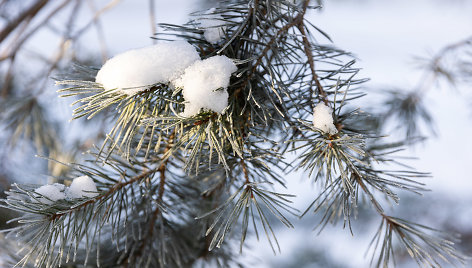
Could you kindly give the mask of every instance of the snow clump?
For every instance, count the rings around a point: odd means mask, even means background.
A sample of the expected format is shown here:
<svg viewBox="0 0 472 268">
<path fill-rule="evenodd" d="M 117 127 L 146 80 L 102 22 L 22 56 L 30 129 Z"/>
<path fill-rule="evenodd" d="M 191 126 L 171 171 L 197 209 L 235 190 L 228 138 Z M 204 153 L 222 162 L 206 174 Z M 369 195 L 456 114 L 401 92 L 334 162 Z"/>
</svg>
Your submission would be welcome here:
<svg viewBox="0 0 472 268">
<path fill-rule="evenodd" d="M 221 113 L 228 105 L 228 93 L 226 89 L 229 85 L 230 76 L 238 69 L 232 60 L 225 56 L 215 56 L 202 60 L 194 47 L 185 41 L 178 41 L 166 43 L 160 43 L 153 46 L 127 51 L 117 55 L 106 62 L 97 74 L 96 82 L 102 84 L 106 90 L 117 90 L 122 93 L 131 96 L 143 91 L 157 83 L 169 84 L 183 89 L 182 93 L 186 103 L 183 115 L 187 117 L 198 114 L 202 109 Z M 206 20 L 205 25 L 217 25 L 212 22 L 220 19 L 212 15 L 215 20 L 210 19 Z M 222 29 L 217 28 L 209 28 L 208 30 Z M 214 31 L 208 35 L 215 35 Z"/>
<path fill-rule="evenodd" d="M 322 102 L 321 102 L 314 107 L 313 120 L 313 124 L 315 128 L 331 135 L 338 133 L 338 131 L 335 126 L 333 120 L 332 114 L 333 110 Z"/>
<path fill-rule="evenodd" d="M 201 109 L 214 111 L 221 114 L 228 105 L 228 93 L 226 89 L 229 85 L 231 74 L 238 70 L 232 60 L 225 56 L 214 56 L 201 61 L 197 61 L 185 70 L 184 74 L 178 79 L 173 82 L 176 88 L 183 88 L 182 94 L 186 102 L 184 111 L 182 116 L 187 117 L 195 115 L 199 113 Z"/>
<path fill-rule="evenodd" d="M 72 183 L 68 189 L 66 189 L 66 193 L 67 197 L 72 198 L 78 198 L 87 197 L 92 198 L 98 195 L 97 189 L 94 181 L 88 176 L 81 176 L 76 178 L 75 178 Z"/>
<path fill-rule="evenodd" d="M 61 184 L 55 183 L 56 184 L 48 185 L 44 185 L 36 189 L 35 188 L 35 192 L 39 194 L 36 199 L 41 203 L 46 204 L 52 204 L 55 202 L 66 198 L 66 196 L 64 192 L 65 188 L 65 186 Z"/>
<path fill-rule="evenodd" d="M 107 61 L 98 72 L 96 76 L 96 82 L 102 84 L 106 90 L 116 89 L 121 93 L 128 95 L 134 95 L 147 89 L 154 84 L 159 83 L 168 83 L 182 75 L 185 69 L 200 58 L 195 48 L 187 42 L 182 41 L 162 43 L 142 48 L 130 50 L 115 56 Z"/>
<path fill-rule="evenodd" d="M 218 14 L 212 14 L 215 10 L 216 9 L 212 8 L 205 13 L 205 17 L 204 17 L 200 19 L 200 24 L 201 26 L 204 30 L 204 37 L 206 41 L 212 44 L 216 44 L 217 43 L 222 39 L 224 38 L 224 33 L 226 29 L 225 23 L 223 17 Z"/>
<path fill-rule="evenodd" d="M 50 185 L 44 185 L 36 189 L 35 188 L 35 193 L 40 194 L 34 197 L 41 203 L 50 205 L 59 200 L 80 198 L 87 197 L 92 198 L 98 195 L 97 189 L 94 181 L 88 176 L 81 176 L 75 178 L 69 188 L 64 185 L 57 183 Z"/>
</svg>

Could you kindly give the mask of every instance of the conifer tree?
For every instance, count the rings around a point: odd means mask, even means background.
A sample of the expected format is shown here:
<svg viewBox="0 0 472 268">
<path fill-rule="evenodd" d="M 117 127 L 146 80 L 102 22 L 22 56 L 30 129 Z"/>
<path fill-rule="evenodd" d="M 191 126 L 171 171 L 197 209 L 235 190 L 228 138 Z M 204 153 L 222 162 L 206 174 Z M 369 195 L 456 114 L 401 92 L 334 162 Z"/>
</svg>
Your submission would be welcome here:
<svg viewBox="0 0 472 268">
<path fill-rule="evenodd" d="M 114 121 L 113 127 L 103 135 L 102 141 L 89 151 L 86 161 L 75 163 L 50 156 L 49 161 L 66 166 L 67 172 L 57 174 L 58 183 L 50 185 L 16 185 L 8 191 L 3 205 L 22 214 L 15 220 L 19 225 L 7 231 L 9 250 L 19 249 L 11 240 L 19 241 L 21 256 L 10 256 L 19 266 L 34 267 L 187 267 L 198 264 L 230 267 L 238 265 L 247 235 L 265 237 L 276 254 L 281 250 L 273 225 L 276 220 L 291 229 L 294 217 L 314 213 L 321 215 L 320 221 L 312 224 L 321 231 L 326 225 L 340 223 L 355 236 L 351 223 L 361 205 L 371 207 L 378 215 L 379 227 L 371 243 L 372 267 L 388 267 L 395 264 L 394 247 L 403 247 L 420 266 L 438 267 L 446 263 L 459 264 L 466 258 L 454 248 L 455 239 L 435 229 L 386 213 L 385 206 L 399 202 L 398 194 L 405 191 L 419 194 L 427 189 L 420 179 L 430 174 L 408 169 L 394 158 L 394 153 L 409 143 L 411 139 L 394 143 L 384 141 L 380 116 L 357 108 L 365 78 L 358 77 L 359 69 L 352 54 L 332 46 L 323 45 L 316 40 L 329 39 L 328 35 L 305 18 L 306 14 L 317 8 L 314 1 L 252 0 L 221 1 L 218 7 L 192 14 L 192 20 L 183 25 L 159 24 L 162 29 L 155 37 L 157 45 L 125 52 L 110 59 L 102 66 L 73 66 L 72 71 L 56 78 L 60 97 L 74 100 L 73 120 L 96 120 L 101 115 Z M 306 171 L 307 177 L 323 190 L 313 193 L 313 202 L 306 208 L 294 208 L 291 204 L 297 193 L 290 191 L 276 192 L 273 185 L 285 185 L 284 175 L 296 170 Z M 37 148 L 54 146 L 49 135 L 37 141 Z M 42 125 L 32 129 L 37 133 L 44 133 L 39 129 Z M 292 162 L 290 154 L 297 155 Z"/>
</svg>

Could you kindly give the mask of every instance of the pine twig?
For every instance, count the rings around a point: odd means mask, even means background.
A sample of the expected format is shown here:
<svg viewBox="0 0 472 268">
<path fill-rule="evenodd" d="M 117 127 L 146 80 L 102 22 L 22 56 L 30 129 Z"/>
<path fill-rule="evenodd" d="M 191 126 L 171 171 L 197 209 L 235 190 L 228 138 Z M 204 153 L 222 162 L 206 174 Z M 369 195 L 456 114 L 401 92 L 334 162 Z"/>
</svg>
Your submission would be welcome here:
<svg viewBox="0 0 472 268">
<path fill-rule="evenodd" d="M 102 199 L 104 199 L 112 194 L 128 185 L 132 184 L 141 180 L 158 171 L 159 171 L 159 167 L 155 169 L 149 170 L 139 175 L 134 177 L 127 181 L 118 183 L 114 185 L 114 186 L 104 193 L 103 193 L 95 198 L 91 199 L 76 207 L 74 207 L 73 211 L 72 209 L 64 212 L 59 213 L 55 213 L 55 214 L 50 216 L 52 221 L 54 221 L 57 219 L 74 211 L 95 203 Z"/>
<path fill-rule="evenodd" d="M 159 215 L 161 214 L 161 205 L 163 198 L 165 190 L 166 176 L 166 167 L 170 158 L 166 158 L 162 164 L 161 164 L 157 170 L 160 174 L 160 179 L 156 203 L 156 207 L 151 217 L 148 235 L 144 237 L 144 239 L 141 244 L 136 254 L 141 256 L 148 240 L 152 239 L 154 231 L 155 224 Z M 175 136 L 176 131 L 175 127 L 168 139 L 166 147 L 161 155 L 165 155 L 172 147 Z"/>
</svg>

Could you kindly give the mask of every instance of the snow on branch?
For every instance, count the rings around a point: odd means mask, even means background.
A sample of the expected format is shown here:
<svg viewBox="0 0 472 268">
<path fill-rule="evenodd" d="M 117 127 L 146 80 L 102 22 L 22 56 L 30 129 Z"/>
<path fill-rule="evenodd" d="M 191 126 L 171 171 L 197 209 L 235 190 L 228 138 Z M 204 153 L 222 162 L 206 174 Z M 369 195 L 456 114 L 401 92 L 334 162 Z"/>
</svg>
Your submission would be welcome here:
<svg viewBox="0 0 472 268">
<path fill-rule="evenodd" d="M 66 199 L 87 198 L 91 198 L 95 197 L 99 194 L 95 183 L 93 179 L 88 176 L 81 176 L 73 179 L 70 187 L 66 187 L 64 184 L 56 183 L 53 184 L 40 186 L 39 188 L 35 189 L 35 193 L 39 194 L 39 196 L 33 196 L 35 200 L 39 201 L 40 203 L 47 204 L 51 205 L 57 201 Z"/>
<path fill-rule="evenodd" d="M 322 102 L 321 102 L 314 108 L 313 119 L 313 124 L 315 128 L 325 133 L 327 133 L 331 135 L 338 133 L 338 131 L 335 126 L 333 120 L 334 122 L 332 115 L 332 108 L 331 108 L 327 106 Z"/>
<path fill-rule="evenodd" d="M 133 49 L 117 55 L 106 62 L 96 76 L 96 82 L 102 84 L 106 90 L 116 89 L 128 95 L 134 95 L 149 88 L 153 85 L 158 83 L 162 83 L 166 84 L 180 76 L 186 68 L 196 61 L 201 59 L 194 47 L 185 41 L 170 42 L 161 43 L 151 46 L 138 49 Z"/>
<path fill-rule="evenodd" d="M 226 27 L 225 22 L 222 16 L 218 14 L 213 14 L 216 10 L 213 8 L 208 10 L 205 14 L 205 16 L 199 19 L 200 25 L 204 31 L 204 36 L 205 40 L 212 44 L 216 44 L 217 43 L 224 38 Z"/>
<path fill-rule="evenodd" d="M 186 69 L 182 77 L 174 82 L 175 86 L 183 88 L 183 96 L 187 103 L 183 115 L 187 117 L 195 115 L 199 113 L 201 109 L 214 111 L 221 114 L 228 105 L 228 93 L 226 89 L 229 85 L 231 74 L 235 72 L 238 69 L 231 59 L 225 56 L 214 56 L 202 61 L 198 61 Z"/>
</svg>

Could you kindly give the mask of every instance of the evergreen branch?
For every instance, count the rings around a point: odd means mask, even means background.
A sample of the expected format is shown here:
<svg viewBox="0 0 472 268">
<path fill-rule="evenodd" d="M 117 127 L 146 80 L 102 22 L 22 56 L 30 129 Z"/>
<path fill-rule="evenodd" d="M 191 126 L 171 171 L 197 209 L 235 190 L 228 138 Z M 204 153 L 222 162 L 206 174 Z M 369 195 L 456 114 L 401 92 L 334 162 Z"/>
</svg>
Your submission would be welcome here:
<svg viewBox="0 0 472 268">
<path fill-rule="evenodd" d="M 125 187 L 133 184 L 145 178 L 159 170 L 155 169 L 144 172 L 126 181 L 116 183 L 106 191 L 100 191 L 98 196 L 94 198 L 84 198 L 69 200 L 50 201 L 53 204 L 44 204 L 32 186 L 22 186 L 16 185 L 16 189 L 10 190 L 8 199 L 4 201 L 8 208 L 25 213 L 25 215 L 15 220 L 22 224 L 17 227 L 8 230 L 8 236 L 21 233 L 30 235 L 24 237 L 25 247 L 26 252 L 20 263 L 25 264 L 31 259 L 35 259 L 35 266 L 55 267 L 64 262 L 70 262 L 71 253 L 73 253 L 73 262 L 78 251 L 83 247 L 86 251 L 85 264 L 89 261 L 88 257 L 94 243 L 100 243 L 100 236 L 105 223 L 109 223 L 116 232 L 122 222 L 126 217 L 122 219 L 120 210 L 122 206 L 127 206 L 135 201 L 124 191 Z M 88 172 L 82 170 L 82 174 L 96 173 L 92 168 Z M 108 176 L 104 174 L 100 178 L 109 180 Z M 84 167 L 79 165 L 75 167 L 78 171 Z"/>
<path fill-rule="evenodd" d="M 388 267 L 389 263 L 393 257 L 392 234 L 397 233 L 401 239 L 402 245 L 406 247 L 412 257 L 420 264 L 431 266 L 440 266 L 436 257 L 446 260 L 457 259 L 463 263 L 463 258 L 448 241 L 438 237 L 430 236 L 412 227 L 417 225 L 406 222 L 401 226 L 390 217 L 386 216 L 381 204 L 376 198 L 377 193 L 381 193 L 398 204 L 398 197 L 391 188 L 406 190 L 418 194 L 425 189 L 423 184 L 416 181 L 416 178 L 429 176 L 425 173 L 404 171 L 400 172 L 376 170 L 369 164 L 374 161 L 383 162 L 390 162 L 385 156 L 392 153 L 392 149 L 403 145 L 403 143 L 392 144 L 385 146 L 370 146 L 368 155 L 364 146 L 358 147 L 363 141 L 351 141 L 341 139 L 346 134 L 337 133 L 339 137 L 312 135 L 313 139 L 297 140 L 304 143 L 292 150 L 305 149 L 298 166 L 308 168 L 312 172 L 317 167 L 316 179 L 321 175 L 326 176 L 323 192 L 310 204 L 302 216 L 314 207 L 315 213 L 323 209 L 324 213 L 317 227 L 321 232 L 328 223 L 336 223 L 340 215 L 344 216 L 344 226 L 348 225 L 352 233 L 350 219 L 353 209 L 357 208 L 358 198 L 361 193 L 365 194 L 372 205 L 388 227 L 383 237 L 383 244 L 376 266 Z M 380 232 L 382 225 L 375 237 L 378 245 L 381 236 Z M 335 170 L 337 177 L 334 181 L 330 179 L 333 175 L 330 170 Z M 413 232 L 414 238 L 410 237 L 406 232 Z M 299 121 L 306 127 L 311 128 L 309 124 Z M 344 120 L 349 117 L 344 115 Z M 377 155 L 382 157 L 376 159 Z M 429 255 L 433 253 L 437 256 Z"/>
<path fill-rule="evenodd" d="M 471 68 L 468 62 L 471 58 L 467 50 L 472 48 L 472 35 L 464 39 L 445 46 L 430 58 L 420 60 L 426 62 L 420 67 L 424 68 L 424 73 L 413 88 L 405 91 L 397 88 L 386 90 L 387 97 L 383 105 L 387 108 L 383 111 L 382 118 L 384 118 L 382 128 L 392 119 L 398 123 L 394 130 L 403 132 L 407 139 L 412 139 L 416 138 L 416 142 L 420 141 L 424 134 L 420 129 L 424 126 L 433 136 L 437 134 L 433 118 L 425 103 L 425 97 L 428 91 L 433 88 L 443 77 L 453 88 L 460 81 L 462 75 L 467 78 L 470 73 Z"/>
<path fill-rule="evenodd" d="M 236 191 L 220 206 L 196 218 L 201 219 L 207 217 L 212 214 L 218 212 L 210 227 L 206 230 L 206 235 L 213 233 L 213 237 L 210 243 L 209 250 L 211 250 L 215 247 L 219 248 L 222 244 L 226 236 L 228 236 L 238 219 L 242 216 L 242 233 L 240 243 L 240 250 L 242 253 L 242 247 L 246 237 L 249 225 L 249 220 L 252 219 L 252 226 L 258 238 L 258 226 L 255 221 L 256 217 L 260 220 L 259 225 L 262 225 L 267 239 L 273 250 L 276 254 L 276 247 L 279 252 L 280 248 L 276 237 L 267 217 L 265 210 L 269 211 L 287 227 L 293 228 L 293 226 L 287 218 L 280 212 L 283 211 L 293 214 L 293 209 L 287 204 L 292 202 L 286 198 L 294 197 L 293 195 L 276 193 L 259 188 L 259 183 L 249 183 L 242 186 Z"/>
<path fill-rule="evenodd" d="M 297 23 L 297 27 L 300 32 L 301 33 L 304 47 L 305 54 L 306 54 L 311 71 L 312 75 L 312 81 L 314 81 L 318 91 L 319 96 L 321 96 L 320 99 L 322 101 L 327 105 L 328 105 L 327 96 L 326 92 L 324 92 L 323 88 L 320 82 L 315 70 L 315 66 L 310 43 L 307 37 L 307 34 L 305 30 L 305 25 L 301 22 Z M 310 0 L 305 0 L 303 4 L 303 14 L 305 13 Z M 313 95 L 312 90 L 311 88 L 310 96 L 311 95 Z M 311 107 L 314 108 L 314 106 L 312 103 Z"/>
<path fill-rule="evenodd" d="M 79 105 L 73 111 L 73 119 L 84 117 L 89 119 L 110 109 L 116 121 L 91 165 L 70 164 L 77 173 L 91 176 L 99 184 L 99 195 L 93 198 L 54 200 L 37 194 L 34 186 L 19 186 L 11 191 L 5 206 L 25 213 L 18 228 L 10 230 L 9 235 L 18 234 L 25 247 L 20 263 L 27 265 L 32 260 L 36 266 L 54 267 L 64 263 L 94 264 L 107 266 L 162 267 L 190 267 L 203 258 L 226 264 L 234 258 L 227 240 L 240 230 L 240 253 L 244 245 L 250 227 L 258 239 L 261 227 L 274 252 L 280 249 L 272 224 L 273 218 L 290 228 L 294 227 L 286 215 L 297 211 L 290 206 L 292 195 L 279 193 L 263 188 L 261 183 L 285 183 L 278 170 L 305 169 L 324 188 L 301 216 L 312 210 L 323 215 L 317 227 L 321 231 L 329 222 L 334 224 L 342 217 L 352 234 L 351 216 L 356 215 L 359 198 L 367 199 L 382 218 L 381 227 L 374 238 L 376 246 L 383 240 L 376 266 L 388 266 L 393 258 L 393 234 L 420 264 L 439 265 L 437 257 L 446 259 L 461 258 L 447 239 L 432 236 L 433 229 L 385 215 L 380 196 L 387 202 L 398 202 L 397 189 L 419 194 L 426 189 L 417 179 L 429 175 L 421 172 L 377 169 L 376 164 L 398 163 L 388 157 L 405 143 L 379 144 L 379 118 L 370 119 L 358 109 L 345 112 L 348 103 L 363 96 L 356 87 L 367 80 L 355 78 L 359 70 L 350 54 L 337 48 L 318 44 L 310 30 L 314 29 L 329 40 L 328 35 L 304 19 L 311 1 L 305 0 L 298 4 L 285 1 L 225 1 L 223 7 L 193 14 L 197 18 L 184 25 L 160 24 L 163 28 L 174 33 L 158 33 L 157 40 L 185 39 L 195 47 L 203 59 L 222 54 L 239 66 L 226 87 L 229 105 L 220 113 L 204 110 L 191 117 L 182 117 L 184 91 L 169 84 L 144 85 L 139 92 L 125 89 L 106 90 L 102 85 L 89 81 L 95 77 L 96 69 L 88 68 L 89 77 L 56 82 L 69 87 L 59 90 L 63 97 L 80 97 L 71 105 Z M 326 133 L 307 120 L 313 116 L 315 100 L 333 108 L 334 134 Z M 226 29 L 218 42 L 208 41 L 204 31 L 219 29 L 212 26 L 199 26 L 202 19 L 208 22 L 213 18 Z M 413 96 L 408 98 L 409 115 L 422 111 Z M 291 164 L 284 163 L 284 152 L 298 152 L 300 157 Z M 402 97 L 390 106 L 405 105 Z M 97 166 L 96 160 L 101 160 L 106 166 Z M 96 253 L 96 262 L 89 260 Z"/>
<path fill-rule="evenodd" d="M 6 129 L 10 129 L 11 135 L 8 144 L 14 147 L 20 138 L 31 141 L 34 145 L 38 153 L 42 154 L 56 150 L 59 146 L 56 141 L 57 139 L 57 134 L 54 130 L 54 124 L 50 122 L 46 116 L 45 107 L 38 101 L 37 97 L 33 96 L 34 97 L 12 98 L 4 100 L 0 100 L 0 122 L 4 123 Z"/>
<path fill-rule="evenodd" d="M 396 128 L 398 130 L 405 130 L 405 139 L 413 139 L 416 137 L 421 137 L 422 135 L 420 131 L 420 124 L 426 126 L 433 135 L 436 133 L 433 119 L 429 111 L 423 102 L 423 99 L 418 91 L 404 93 L 397 90 L 390 90 L 386 92 L 389 95 L 383 105 L 387 108 L 383 115 L 384 125 L 387 120 L 394 119 L 399 122 Z"/>
<path fill-rule="evenodd" d="M 388 267 L 392 259 L 395 266 L 395 259 L 392 240 L 395 233 L 409 254 L 419 265 L 425 265 L 433 267 L 442 267 L 437 260 L 441 259 L 452 265 L 451 261 L 465 262 L 465 257 L 454 248 L 454 243 L 446 238 L 444 233 L 426 226 L 421 225 L 385 215 L 380 203 L 376 200 L 373 194 L 367 187 L 364 181 L 368 183 L 375 189 L 384 193 L 393 198 L 396 203 L 399 199 L 386 187 L 387 185 L 411 191 L 417 193 L 418 190 L 425 190 L 424 188 L 412 185 L 401 183 L 397 183 L 374 176 L 375 180 L 371 177 L 367 176 L 356 176 L 355 178 L 361 187 L 364 193 L 368 195 L 369 199 L 376 209 L 378 213 L 382 218 L 382 222 L 369 247 L 370 248 L 376 239 L 371 262 L 371 266 L 375 257 L 375 253 L 381 237 L 383 238 L 382 246 L 375 267 Z M 401 175 L 391 175 L 394 177 L 405 181 L 408 183 L 420 184 L 418 182 L 410 180 Z M 383 236 L 381 234 L 383 225 L 385 228 L 385 232 Z M 413 175 L 425 176 L 426 174 L 417 173 Z M 428 230 L 435 234 L 427 234 Z"/>
<path fill-rule="evenodd" d="M 454 244 L 459 239 L 454 239 L 446 238 L 446 234 L 435 229 L 398 218 L 393 217 L 382 214 L 382 218 L 380 226 L 369 246 L 369 250 L 373 245 L 373 256 L 371 260 L 371 265 L 378 267 L 389 267 L 393 258 L 394 261 L 394 251 L 393 244 L 394 236 L 407 251 L 410 256 L 417 262 L 419 266 L 437 267 L 441 267 L 442 260 L 449 265 L 453 265 L 457 263 L 465 264 L 466 257 L 456 251 Z M 378 257 L 374 254 L 378 252 Z"/>
<path fill-rule="evenodd" d="M 159 215 L 161 214 L 161 204 L 163 201 L 163 197 L 165 189 L 166 177 L 166 168 L 169 158 L 166 158 L 162 163 L 157 170 L 160 174 L 160 179 L 156 203 L 156 207 L 152 215 L 148 234 L 142 242 L 142 243 L 136 254 L 141 256 L 148 240 L 153 238 L 154 228 Z M 169 136 L 166 147 L 163 152 L 163 156 L 169 151 L 172 146 L 175 135 L 175 128 L 170 136 Z"/>
<path fill-rule="evenodd" d="M 456 81 L 454 71 L 449 71 L 443 66 L 443 62 L 447 56 L 456 51 L 471 45 L 472 43 L 472 36 L 469 36 L 466 38 L 448 45 L 444 47 L 437 53 L 432 58 L 428 63 L 428 68 L 422 79 L 419 80 L 419 86 L 416 87 L 419 95 L 423 96 L 432 86 L 439 76 L 447 79 L 446 80 L 451 84 L 454 85 Z"/>
<path fill-rule="evenodd" d="M 143 142 L 149 132 L 152 134 L 145 151 L 147 156 L 153 148 L 150 146 L 154 137 L 154 133 L 158 133 L 158 139 L 162 139 L 158 128 L 154 127 L 141 129 L 141 121 L 146 118 L 156 117 L 161 114 L 169 113 L 169 102 L 171 106 L 176 101 L 171 90 L 168 89 L 168 85 L 160 84 L 145 86 L 146 90 L 135 96 L 129 96 L 117 89 L 105 90 L 99 83 L 77 80 L 65 80 L 56 82 L 57 85 L 70 85 L 70 87 L 58 90 L 59 93 L 68 93 L 60 96 L 63 97 L 69 97 L 79 95 L 85 95 L 85 97 L 73 102 L 72 105 L 80 103 L 86 103 L 73 110 L 73 120 L 85 116 L 90 119 L 98 113 L 103 111 L 108 108 L 115 106 L 118 111 L 116 116 L 117 120 L 115 124 L 108 134 L 99 152 L 103 152 L 106 148 L 109 155 L 116 148 L 122 149 L 128 158 L 133 150 L 137 153 L 141 150 Z M 136 138 L 139 142 L 137 144 L 133 144 Z M 156 151 L 159 147 L 153 147 Z M 132 144 L 137 145 L 132 148 Z"/>
<path fill-rule="evenodd" d="M 160 168 L 155 168 L 157 169 L 148 170 L 137 176 L 135 176 L 128 180 L 123 182 L 120 182 L 112 186 L 108 191 L 101 193 L 96 198 L 90 199 L 85 202 L 81 203 L 77 206 L 75 206 L 70 210 L 63 211 L 50 215 L 51 220 L 54 221 L 63 216 L 72 213 L 76 210 L 79 210 L 88 206 L 96 203 L 103 199 L 105 200 L 118 191 L 129 185 L 137 182 L 144 179 L 157 172 Z"/>
<path fill-rule="evenodd" d="M 222 164 L 225 169 L 229 172 L 229 166 L 227 162 L 228 155 L 230 152 L 241 157 L 243 154 L 243 149 L 242 142 L 239 138 L 241 135 L 238 130 L 234 125 L 232 112 L 229 111 L 222 115 L 214 113 L 204 113 L 190 118 L 176 116 L 162 117 L 154 117 L 142 121 L 141 124 L 151 126 L 158 126 L 164 129 L 174 128 L 177 139 L 174 146 L 164 154 L 164 158 L 167 158 L 178 150 L 188 153 L 184 168 L 188 171 L 194 169 L 197 175 L 201 164 L 201 160 L 206 153 L 208 159 L 208 166 L 211 170 L 211 165 L 215 160 L 213 155 L 215 151 L 217 155 L 217 164 Z"/>
</svg>

